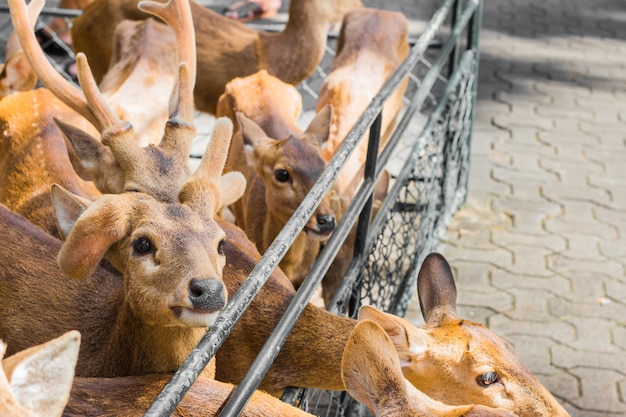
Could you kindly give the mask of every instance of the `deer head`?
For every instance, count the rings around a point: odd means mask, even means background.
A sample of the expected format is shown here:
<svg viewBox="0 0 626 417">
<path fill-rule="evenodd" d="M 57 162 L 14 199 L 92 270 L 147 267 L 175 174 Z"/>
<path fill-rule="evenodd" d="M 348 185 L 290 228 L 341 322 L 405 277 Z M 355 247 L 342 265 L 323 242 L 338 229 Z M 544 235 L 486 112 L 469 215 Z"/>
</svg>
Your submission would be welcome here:
<svg viewBox="0 0 626 417">
<path fill-rule="evenodd" d="M 9 5 L 16 34 L 32 67 L 43 84 L 63 102 L 88 120 L 101 133 L 98 140 L 87 133 L 62 122 L 56 122 L 76 151 L 77 159 L 72 160 L 78 173 L 84 179 L 94 181 L 98 189 L 105 193 L 117 193 L 125 191 L 141 191 L 157 196 L 164 201 L 174 202 L 179 189 L 189 175 L 187 160 L 190 146 L 196 132 L 193 123 L 193 93 L 196 71 L 195 48 L 195 37 L 188 1 L 171 0 L 166 3 L 143 1 L 139 3 L 140 9 L 162 19 L 174 29 L 177 49 L 178 67 L 178 77 L 170 98 L 169 118 L 166 124 L 162 139 L 151 141 L 158 146 L 151 145 L 143 148 L 137 145 L 138 140 L 131 124 L 118 118 L 103 98 L 95 82 L 84 54 L 77 54 L 78 78 L 82 91 L 66 80 L 51 66 L 38 44 L 32 31 L 35 20 L 27 16 L 25 4 L 20 0 L 10 0 Z M 30 5 L 39 13 L 45 0 L 33 0 Z M 150 180 L 159 172 L 159 180 Z"/>
<path fill-rule="evenodd" d="M 76 331 L 70 331 L 61 336 L 42 345 L 32 347 L 3 360 L 0 369 L 0 415 L 7 417 L 41 417 L 60 416 L 68 400 L 74 377 L 74 370 L 78 357 L 80 341 L 80 333 Z M 6 347 L 0 340 L 0 361 L 4 355 Z"/>
<path fill-rule="evenodd" d="M 288 221 L 325 168 L 325 163 L 320 154 L 321 148 L 328 137 L 328 129 L 332 108 L 328 107 L 317 115 L 302 135 L 298 138 L 291 136 L 280 140 L 269 138 L 259 126 L 239 111 L 236 116 L 239 123 L 244 145 L 244 150 L 249 164 L 263 181 L 265 185 L 267 211 L 269 215 L 274 216 L 282 226 Z M 335 216 L 327 201 L 323 201 L 305 227 L 305 233 L 311 237 L 322 240 L 327 239 L 335 228 Z"/>
<path fill-rule="evenodd" d="M 514 417 L 514 413 L 501 409 L 495 409 L 479 405 L 450 406 L 432 399 L 413 386 L 405 378 L 393 343 L 380 325 L 370 320 L 363 320 L 356 325 L 349 338 L 342 357 L 342 377 L 347 391 L 352 397 L 366 405 L 376 416 L 395 417 L 412 417 L 416 416 L 431 417 L 480 417 Z M 454 396 L 453 391 L 448 396 Z"/>
<path fill-rule="evenodd" d="M 565 416 L 569 415 L 532 373 L 519 361 L 511 345 L 482 325 L 460 318 L 456 311 L 456 288 L 451 270 L 447 262 L 441 255 L 434 253 L 427 256 L 423 263 L 418 276 L 418 293 L 423 316 L 427 324 L 421 329 L 399 317 L 381 312 L 371 307 L 363 306 L 359 313 L 359 320 L 373 320 L 386 331 L 396 348 L 404 375 L 415 387 L 434 399 L 451 404 L 477 404 L 506 409 L 520 416 Z"/>
<path fill-rule="evenodd" d="M 221 278 L 225 262 L 223 247 L 225 234 L 213 218 L 221 208 L 241 196 L 245 183 L 241 174 L 234 172 L 221 177 L 221 171 L 232 132 L 232 123 L 227 119 L 220 119 L 216 125 L 207 153 L 196 173 L 183 185 L 177 203 L 167 203 L 141 192 L 105 195 L 93 203 L 66 191 L 59 186 L 53 186 L 52 195 L 59 229 L 65 240 L 58 256 L 59 265 L 64 274 L 73 278 L 84 278 L 93 272 L 103 257 L 107 259 L 125 276 L 126 300 L 130 309 L 145 322 L 155 325 L 196 327 L 211 326 L 216 316 L 216 312 L 225 306 L 227 294 Z"/>
</svg>

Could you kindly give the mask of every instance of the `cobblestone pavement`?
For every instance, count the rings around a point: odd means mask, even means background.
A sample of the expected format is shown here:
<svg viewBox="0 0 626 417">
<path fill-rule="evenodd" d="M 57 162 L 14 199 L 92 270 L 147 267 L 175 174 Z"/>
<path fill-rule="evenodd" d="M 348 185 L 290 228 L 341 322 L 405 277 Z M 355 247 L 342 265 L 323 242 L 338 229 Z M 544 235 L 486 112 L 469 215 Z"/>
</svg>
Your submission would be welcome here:
<svg viewBox="0 0 626 417">
<path fill-rule="evenodd" d="M 472 147 L 469 198 L 466 205 L 458 212 L 437 249 L 447 257 L 456 272 L 460 314 L 484 324 L 513 343 L 522 360 L 575 417 L 626 416 L 626 7 L 624 0 L 508 0 L 484 2 L 478 105 Z M 411 1 L 391 1 L 413 20 L 422 18 Z M 408 316 L 419 322 L 419 307 L 415 303 Z"/>
</svg>

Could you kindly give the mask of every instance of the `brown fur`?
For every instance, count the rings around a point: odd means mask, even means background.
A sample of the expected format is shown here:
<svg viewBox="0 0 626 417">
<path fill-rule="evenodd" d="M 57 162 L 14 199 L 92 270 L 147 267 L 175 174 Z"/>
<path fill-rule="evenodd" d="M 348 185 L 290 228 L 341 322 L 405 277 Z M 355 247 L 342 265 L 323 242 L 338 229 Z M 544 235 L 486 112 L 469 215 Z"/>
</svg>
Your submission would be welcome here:
<svg viewBox="0 0 626 417">
<path fill-rule="evenodd" d="M 76 375 L 91 376 L 119 376 L 176 370 L 205 332 L 199 323 L 182 321 L 169 306 L 185 306 L 188 283 L 192 278 L 213 276 L 218 279 L 220 270 L 211 272 L 209 264 L 193 261 L 193 256 L 207 256 L 202 248 L 215 250 L 214 246 L 206 248 L 207 242 L 202 242 L 190 235 L 191 225 L 184 232 L 167 213 L 167 207 L 161 203 L 151 202 L 149 197 L 138 194 L 107 199 L 115 206 L 105 207 L 107 200 L 102 200 L 90 211 L 119 211 L 133 203 L 137 214 L 149 210 L 154 224 L 143 224 L 142 232 L 149 236 L 167 236 L 163 232 L 170 226 L 173 237 L 186 236 L 190 247 L 195 249 L 185 259 L 173 257 L 173 241 L 158 241 L 161 266 L 161 273 L 144 273 L 146 281 L 142 285 L 140 272 L 150 267 L 152 261 L 133 257 L 130 243 L 133 237 L 128 234 L 118 237 L 116 255 L 110 257 L 114 265 L 124 273 L 124 278 L 97 267 L 98 256 L 88 251 L 99 249 L 86 247 L 84 258 L 90 259 L 95 272 L 89 276 L 72 279 L 63 276 L 56 265 L 55 258 L 60 251 L 61 262 L 66 270 L 86 259 L 75 259 L 72 252 L 69 258 L 62 252 L 61 242 L 40 231 L 2 206 L 2 227 L 5 240 L 2 249 L 0 293 L 3 300 L 0 310 L 0 337 L 9 343 L 10 353 L 45 341 L 73 329 L 79 330 L 83 336 Z M 77 242 L 82 238 L 69 234 L 69 245 L 88 245 L 90 234 L 87 242 Z M 178 281 L 170 279 L 171 274 L 164 274 L 166 269 L 178 277 Z M 128 223 L 133 224 L 139 218 L 135 219 L 128 217 Z M 187 220 L 192 223 L 194 216 L 188 213 Z M 108 226 L 100 231 L 107 234 Z M 11 256 L 17 252 L 23 256 Z M 145 286 L 138 292 L 137 286 Z M 197 220 L 194 229 L 200 226 Z M 129 251 L 125 259 L 122 254 Z"/>
<path fill-rule="evenodd" d="M 63 414 L 66 417 L 79 417 L 87 416 L 114 417 L 118 416 L 131 417 L 141 417 L 165 384 L 171 378 L 171 374 L 153 374 L 137 377 L 128 377 L 108 379 L 100 378 L 77 378 L 72 388 L 70 400 Z M 233 390 L 233 385 L 204 378 L 200 378 L 194 383 L 171 415 L 175 417 L 196 417 L 217 415 Z M 247 417 L 303 417 L 312 415 L 285 403 L 261 391 L 255 391 L 240 416 Z"/>
<path fill-rule="evenodd" d="M 7 205 L 14 211 L 28 217 L 30 221 L 49 233 L 59 237 L 50 200 L 50 183 L 62 183 L 70 191 L 79 193 L 92 201 L 100 194 L 91 183 L 83 181 L 72 168 L 69 162 L 66 144 L 61 133 L 53 122 L 53 117 L 78 123 L 82 120 L 84 129 L 89 129 L 87 122 L 77 117 L 76 113 L 58 100 L 47 89 L 37 89 L 12 95 L 0 101 L 0 203 Z"/>
<path fill-rule="evenodd" d="M 453 405 L 476 404 L 509 410 L 521 417 L 545 416 L 562 417 L 569 415 L 532 373 L 521 363 L 510 345 L 482 325 L 459 318 L 456 312 L 456 291 L 452 274 L 446 260 L 440 254 L 429 254 L 423 263 L 418 278 L 418 294 L 426 324 L 424 328 L 418 328 L 407 321 L 398 317 L 380 312 L 370 307 L 362 307 L 359 316 L 359 320 L 372 320 L 384 328 L 396 348 L 404 376 L 418 389 L 435 400 Z M 498 380 L 487 387 L 479 384 L 478 377 L 488 372 L 496 372 Z"/>
<path fill-rule="evenodd" d="M 385 82 L 407 56 L 409 51 L 408 36 L 408 23 L 405 17 L 400 13 L 368 8 L 364 8 L 348 12 L 344 18 L 338 42 L 337 53 L 333 61 L 333 65 L 322 86 L 317 104 L 318 111 L 327 105 L 332 105 L 334 110 L 328 144 L 321 153 L 327 162 L 332 158 L 350 130 Z M 362 140 L 341 170 L 335 183 L 340 194 L 351 199 L 363 179 L 363 166 L 366 157 L 367 140 Z M 407 84 L 406 79 L 386 102 L 383 111 L 381 134 L 381 149 L 388 140 L 395 125 L 395 120 L 403 105 L 402 101 Z"/>
<path fill-rule="evenodd" d="M 262 70 L 250 76 L 233 80 L 227 84 L 225 93 L 221 96 L 218 105 L 217 115 L 232 118 L 236 126 L 225 171 L 237 170 L 243 172 L 248 185 L 243 197 L 230 207 L 238 226 L 242 228 L 262 253 L 268 248 L 304 199 L 325 167 L 320 151 L 328 136 L 328 124 L 331 112 L 327 109 L 312 121 L 305 132 L 296 125 L 302 105 L 301 97 L 295 88 Z M 278 265 L 298 288 L 318 254 L 322 241 L 327 239 L 332 231 L 321 230 L 319 218 L 335 220 L 328 198 L 324 198 Z M 278 181 L 273 173 L 279 169 L 287 171 L 290 179 L 285 182 Z"/>
<path fill-rule="evenodd" d="M 195 91 L 195 105 L 200 110 L 215 114 L 217 102 L 227 83 L 234 78 L 249 75 L 263 69 L 287 83 L 297 85 L 312 73 L 323 57 L 329 23 L 340 21 L 346 12 L 361 5 L 360 0 L 295 0 L 290 2 L 289 20 L 284 31 L 280 33 L 271 33 L 256 30 L 212 11 L 195 3 L 191 3 L 196 35 L 198 64 L 197 87 Z M 75 20 L 72 33 L 75 50 L 85 52 L 93 69 L 96 80 L 100 80 L 106 71 L 111 55 L 112 36 L 115 26 L 124 19 L 143 20 L 147 15 L 138 11 L 135 0 L 97 0 L 85 9 L 83 15 Z"/>
<path fill-rule="evenodd" d="M 404 377 L 394 345 L 383 329 L 376 322 L 365 320 L 358 323 L 351 334 L 344 351 L 342 359 L 342 375 L 347 391 L 352 397 L 365 404 L 376 416 L 397 417 L 515 417 L 515 414 L 503 409 L 498 409 L 477 405 L 469 405 L 451 406 L 432 399 L 411 385 Z"/>
</svg>

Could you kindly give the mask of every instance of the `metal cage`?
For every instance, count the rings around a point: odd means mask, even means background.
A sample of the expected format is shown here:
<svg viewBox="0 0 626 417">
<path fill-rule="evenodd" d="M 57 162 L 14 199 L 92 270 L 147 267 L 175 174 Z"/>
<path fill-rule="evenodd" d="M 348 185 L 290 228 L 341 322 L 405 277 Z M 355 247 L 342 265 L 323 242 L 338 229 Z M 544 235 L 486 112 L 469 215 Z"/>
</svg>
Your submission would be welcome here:
<svg viewBox="0 0 626 417">
<path fill-rule="evenodd" d="M 365 166 L 365 179 L 350 206 L 318 257 L 286 312 L 239 385 L 235 389 L 219 415 L 224 417 L 239 415 L 253 392 L 257 388 L 353 226 L 357 227 L 357 241 L 352 262 L 328 308 L 334 313 L 355 316 L 359 306 L 367 304 L 403 317 L 416 293 L 417 272 L 425 256 L 433 250 L 451 218 L 466 198 L 473 116 L 475 111 L 482 0 L 444 0 L 432 16 L 421 36 L 413 41 L 409 56 L 385 84 L 359 119 L 313 188 L 211 328 L 157 397 L 143 416 L 169 416 L 248 307 L 308 220 L 365 132 L 369 129 L 368 159 Z M 369 412 L 345 393 L 292 387 L 286 390 L 282 399 L 319 416 L 342 416 L 365 415 Z M 378 148 L 382 106 L 395 89 L 407 76 L 409 80 L 404 106 L 390 140 L 380 153 Z M 319 88 L 332 62 L 334 39 L 330 37 L 326 57 L 314 75 L 298 87 L 303 96 L 305 109 L 313 109 Z M 373 188 L 384 168 L 391 172 L 392 184 L 386 199 L 373 215 Z M 52 47 L 56 54 L 49 54 L 61 73 L 74 58 L 73 52 Z M 0 6 L 0 40 L 6 41 L 11 29 L 8 8 Z M 73 11 L 47 8 L 37 29 L 46 30 L 45 19 L 52 15 L 72 17 Z M 63 43 L 52 33 L 51 42 Z"/>
</svg>

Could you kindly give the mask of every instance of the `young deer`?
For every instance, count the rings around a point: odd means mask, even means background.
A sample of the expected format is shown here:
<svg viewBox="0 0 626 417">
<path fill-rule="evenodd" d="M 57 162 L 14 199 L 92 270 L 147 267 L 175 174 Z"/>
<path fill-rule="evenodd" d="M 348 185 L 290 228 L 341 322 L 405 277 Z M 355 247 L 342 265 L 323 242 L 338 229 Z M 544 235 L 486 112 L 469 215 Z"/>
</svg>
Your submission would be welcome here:
<svg viewBox="0 0 626 417">
<path fill-rule="evenodd" d="M 365 320 L 358 323 L 352 332 L 345 348 L 342 359 L 342 376 L 347 392 L 355 399 L 364 404 L 378 417 L 515 417 L 514 413 L 501 409 L 496 409 L 478 405 L 470 405 L 450 406 L 432 399 L 413 386 L 404 376 L 394 345 L 385 331 L 376 323 L 370 320 Z M 455 394 L 451 391 L 450 396 Z"/>
<path fill-rule="evenodd" d="M 289 6 L 289 19 L 283 32 L 273 33 L 256 30 L 192 2 L 191 6 L 197 38 L 198 64 L 201 69 L 198 74 L 195 102 L 197 109 L 215 114 L 217 102 L 227 83 L 234 78 L 249 75 L 263 69 L 287 83 L 296 85 L 311 75 L 323 57 L 329 24 L 340 21 L 346 12 L 361 6 L 360 0 L 292 0 Z M 124 19 L 140 20 L 149 17 L 137 9 L 137 1 L 119 0 L 97 0 L 84 10 L 82 16 L 75 19 L 72 31 L 74 50 L 86 53 L 94 70 L 95 80 L 100 80 L 106 71 L 111 57 L 112 34 L 116 25 Z"/>
<path fill-rule="evenodd" d="M 331 159 L 355 123 L 389 77 L 405 59 L 409 52 L 408 35 L 408 22 L 401 13 L 369 8 L 352 10 L 345 15 L 337 43 L 337 52 L 331 69 L 322 86 L 317 104 L 317 112 L 329 105 L 333 105 L 333 115 L 330 133 L 327 145 L 322 151 L 322 155 L 327 162 Z M 361 141 L 340 172 L 335 182 L 339 194 L 351 200 L 363 179 L 363 166 L 365 162 L 367 149 L 367 139 Z M 407 84 L 406 79 L 386 102 L 383 110 L 380 147 L 383 147 L 390 137 L 395 124 L 395 120 L 403 105 L 402 101 Z"/>
<path fill-rule="evenodd" d="M 454 405 L 477 404 L 509 410 L 521 417 L 542 416 L 564 417 L 569 415 L 532 373 L 520 362 L 511 346 L 482 325 L 460 318 L 456 311 L 456 290 L 452 273 L 446 259 L 435 253 L 426 256 L 418 275 L 418 292 L 420 305 L 426 324 L 422 329 L 399 317 L 365 306 L 359 311 L 359 320 L 373 320 L 386 331 L 396 348 L 404 376 L 419 390 L 435 400 Z"/>
<path fill-rule="evenodd" d="M 243 197 L 230 207 L 238 226 L 242 228 L 262 253 L 267 249 L 296 210 L 324 169 L 325 163 L 320 154 L 321 148 L 328 137 L 329 123 L 332 111 L 330 107 L 323 108 L 303 133 L 297 124 L 303 100 L 295 88 L 262 70 L 247 77 L 237 78 L 228 83 L 225 92 L 218 101 L 217 115 L 229 117 L 238 121 L 225 170 L 237 170 L 243 172 L 248 185 Z M 318 254 L 321 242 L 327 239 L 335 228 L 335 218 L 327 198 L 324 198 L 281 261 L 279 266 L 290 279 L 297 289 L 300 285 Z"/>
<path fill-rule="evenodd" d="M 232 124 L 223 118 L 216 126 L 207 157 L 198 170 L 181 188 L 178 203 L 163 203 L 141 192 L 102 196 L 92 203 L 56 186 L 52 193 L 59 229 L 65 240 L 63 244 L 45 234 L 32 231 L 33 226 L 18 219 L 4 208 L 2 215 L 4 243 L 1 248 L 4 253 L 0 262 L 4 277 L 0 282 L 0 295 L 4 302 L 0 306 L 0 337 L 9 341 L 11 349 L 19 350 L 71 329 L 78 329 L 84 337 L 76 375 L 99 376 L 133 375 L 176 370 L 204 334 L 226 302 L 226 290 L 222 280 L 225 258 L 223 253 L 224 233 L 213 219 L 218 210 L 241 195 L 243 183 L 240 175 L 219 176 L 223 165 L 210 154 L 224 152 L 230 137 Z M 98 264 L 105 257 L 122 274 L 123 278 L 99 269 Z M 58 267 L 64 274 L 77 280 L 68 280 L 59 273 L 53 258 L 58 253 Z M 29 240 L 30 251 L 20 247 Z M 13 259 L 15 253 L 24 254 Z"/>
<path fill-rule="evenodd" d="M 2 363 L 0 370 L 0 414 L 4 417 L 53 417 L 61 415 L 70 395 L 70 390 L 74 376 L 74 370 L 78 356 L 80 341 L 80 334 L 76 331 L 69 331 L 58 338 L 22 351 L 2 360 L 7 346 L 0 340 L 0 359 Z"/>
</svg>

